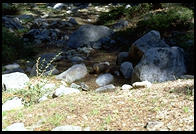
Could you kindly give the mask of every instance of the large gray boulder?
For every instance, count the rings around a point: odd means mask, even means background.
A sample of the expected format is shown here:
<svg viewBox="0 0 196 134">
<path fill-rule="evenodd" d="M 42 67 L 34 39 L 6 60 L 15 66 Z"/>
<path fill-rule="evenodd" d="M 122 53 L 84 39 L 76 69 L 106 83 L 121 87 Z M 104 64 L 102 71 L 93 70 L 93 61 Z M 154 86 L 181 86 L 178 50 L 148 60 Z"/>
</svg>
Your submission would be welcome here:
<svg viewBox="0 0 196 134">
<path fill-rule="evenodd" d="M 79 28 L 79 29 L 74 32 L 73 32 L 68 41 L 67 45 L 71 48 L 77 48 L 83 46 L 84 46 L 90 43 L 90 42 L 97 41 L 102 38 L 105 37 L 110 36 L 113 32 L 112 30 L 105 26 L 99 26 L 87 24 L 88 25 L 84 25 Z"/>
<path fill-rule="evenodd" d="M 162 40 L 161 39 L 160 33 L 157 31 L 153 30 L 149 32 L 134 42 L 131 46 L 129 52 L 129 56 L 130 60 L 134 65 L 135 66 L 140 60 L 145 52 L 149 49 L 157 47 L 170 47 Z"/>
<path fill-rule="evenodd" d="M 132 77 L 132 83 L 138 81 L 146 81 L 146 80 L 152 83 L 155 82 L 162 82 L 175 79 L 186 73 L 186 70 L 184 62 L 184 50 L 178 47 L 167 47 L 165 48 L 153 48 L 148 50 L 143 56 L 140 62 L 135 66 Z"/>
<path fill-rule="evenodd" d="M 27 82 L 29 82 L 29 79 L 27 75 L 23 73 L 19 72 L 16 72 L 8 74 L 3 74 L 2 77 L 2 87 L 3 85 L 2 89 L 7 90 L 14 90 L 12 91 L 23 89 L 26 85 Z"/>
<path fill-rule="evenodd" d="M 76 64 L 74 65 L 64 72 L 56 76 L 56 79 L 62 79 L 66 81 L 67 83 L 71 83 L 75 81 L 85 77 L 86 76 L 88 72 L 87 73 L 87 69 L 85 65 L 86 64 Z"/>
</svg>

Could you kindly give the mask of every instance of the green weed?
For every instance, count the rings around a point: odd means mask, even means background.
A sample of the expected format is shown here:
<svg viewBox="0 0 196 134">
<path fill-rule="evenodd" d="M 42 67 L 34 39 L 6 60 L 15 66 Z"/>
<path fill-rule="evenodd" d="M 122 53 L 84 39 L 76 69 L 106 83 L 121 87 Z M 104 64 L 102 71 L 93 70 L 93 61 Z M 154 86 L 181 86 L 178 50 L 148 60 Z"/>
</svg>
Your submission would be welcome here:
<svg viewBox="0 0 196 134">
<path fill-rule="evenodd" d="M 56 113 L 55 113 L 50 117 L 48 118 L 46 122 L 48 122 L 53 125 L 58 126 L 59 126 L 61 122 L 65 117 L 63 115 Z"/>
<path fill-rule="evenodd" d="M 184 107 L 183 109 L 185 113 L 188 113 L 189 112 L 189 108 L 188 107 Z"/>
</svg>

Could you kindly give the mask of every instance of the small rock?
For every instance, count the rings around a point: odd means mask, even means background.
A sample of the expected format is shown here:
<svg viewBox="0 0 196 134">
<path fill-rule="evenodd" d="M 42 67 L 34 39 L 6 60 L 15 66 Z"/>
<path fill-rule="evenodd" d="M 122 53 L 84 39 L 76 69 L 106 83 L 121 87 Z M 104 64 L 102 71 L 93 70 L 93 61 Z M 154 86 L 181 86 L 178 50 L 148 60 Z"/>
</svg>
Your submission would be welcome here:
<svg viewBox="0 0 196 134">
<path fill-rule="evenodd" d="M 62 80 L 61 83 L 64 85 L 62 86 L 68 87 L 69 86 L 66 82 Z"/>
<path fill-rule="evenodd" d="M 30 73 L 31 73 L 32 68 L 28 66 L 27 65 L 25 72 Z"/>
<path fill-rule="evenodd" d="M 77 48 L 78 51 L 87 55 L 87 57 L 94 53 L 94 49 L 90 47 L 84 47 L 80 48 Z"/>
<path fill-rule="evenodd" d="M 101 63 L 97 63 L 93 65 L 93 69 L 95 73 L 99 74 L 100 73 L 104 73 L 109 71 L 109 69 L 110 63 L 108 62 L 99 62 Z"/>
<path fill-rule="evenodd" d="M 68 14 L 71 14 L 72 12 L 73 11 L 69 10 L 65 12 Z"/>
<path fill-rule="evenodd" d="M 53 9 L 61 9 L 66 5 L 62 3 L 58 3 L 54 5 Z"/>
<path fill-rule="evenodd" d="M 56 76 L 56 79 L 62 79 L 66 81 L 64 82 L 71 83 L 82 78 L 83 78 L 88 74 L 87 69 L 85 65 L 86 64 L 78 64 L 74 65 L 64 72 Z"/>
<path fill-rule="evenodd" d="M 87 86 L 84 82 L 81 82 L 80 85 L 82 89 L 82 90 L 87 91 L 89 90 L 88 84 Z"/>
<path fill-rule="evenodd" d="M 124 62 L 128 60 L 128 52 L 120 52 L 117 57 L 116 64 L 119 65 Z"/>
<path fill-rule="evenodd" d="M 75 93 L 79 93 L 80 91 L 80 90 L 73 88 L 66 87 L 62 86 L 59 87 L 61 88 L 57 88 L 53 95 L 53 98 L 65 95 Z"/>
<path fill-rule="evenodd" d="M 18 98 L 18 97 L 16 97 L 11 100 L 6 101 L 2 106 L 2 111 L 9 111 L 14 109 L 18 109 L 23 107 L 22 101 L 20 100 L 23 100 Z"/>
<path fill-rule="evenodd" d="M 65 125 L 67 126 L 59 126 L 51 130 L 52 131 L 82 131 L 82 128 L 79 126 Z"/>
<path fill-rule="evenodd" d="M 128 84 L 124 84 L 122 87 L 122 90 L 129 90 L 134 87 L 132 87 L 132 86 Z"/>
<path fill-rule="evenodd" d="M 82 130 L 84 131 L 90 131 L 90 127 L 87 127 Z"/>
<path fill-rule="evenodd" d="M 147 130 L 151 131 L 155 131 L 160 129 L 164 124 L 165 123 L 156 121 L 154 122 L 148 122 L 145 127 L 146 127 Z"/>
<path fill-rule="evenodd" d="M 120 72 L 118 71 L 114 71 L 114 75 L 119 76 L 120 76 Z"/>
<path fill-rule="evenodd" d="M 100 42 L 94 42 L 93 41 L 92 48 L 97 49 L 101 49 L 102 47 L 102 43 Z"/>
<path fill-rule="evenodd" d="M 108 73 L 104 74 L 99 75 L 97 79 L 96 80 L 97 85 L 102 86 L 104 86 L 112 82 L 113 80 L 114 79 L 112 74 Z"/>
<path fill-rule="evenodd" d="M 5 127 L 5 131 L 32 131 L 30 130 L 29 130 L 24 127 L 24 123 L 15 123 L 11 125 L 6 128 Z"/>
<path fill-rule="evenodd" d="M 70 17 L 69 22 L 75 25 L 78 25 L 77 21 L 73 18 L 71 18 Z"/>
<path fill-rule="evenodd" d="M 57 86 L 53 83 L 49 83 L 51 84 L 46 84 L 40 89 L 42 90 L 53 89 Z"/>
<path fill-rule="evenodd" d="M 12 63 L 14 64 L 5 65 L 4 68 L 6 68 L 8 70 L 12 70 L 20 67 L 20 65 L 16 63 Z"/>
<path fill-rule="evenodd" d="M 71 56 L 67 58 L 73 63 L 80 63 L 84 61 L 84 59 L 78 56 L 74 56 L 74 57 Z"/>
<path fill-rule="evenodd" d="M 140 82 L 136 82 L 131 85 L 135 88 L 143 88 L 147 87 L 148 88 L 152 86 L 152 84 L 148 81 L 144 81 Z"/>
<path fill-rule="evenodd" d="M 112 26 L 116 29 L 120 29 L 128 26 L 128 21 L 124 20 L 121 20 Z"/>
<path fill-rule="evenodd" d="M 98 92 L 107 92 L 114 91 L 115 90 L 115 86 L 112 84 L 108 84 L 110 85 L 106 85 L 102 87 L 97 88 L 95 91 Z"/>
<path fill-rule="evenodd" d="M 74 83 L 73 83 L 69 86 L 72 88 L 80 89 L 81 87 L 81 86 Z"/>
<path fill-rule="evenodd" d="M 38 102 L 42 102 L 48 99 L 47 96 L 44 95 L 44 96 L 39 99 Z"/>
<path fill-rule="evenodd" d="M 131 7 L 131 5 L 129 4 L 125 6 L 125 9 L 127 9 Z"/>
<path fill-rule="evenodd" d="M 120 67 L 120 70 L 123 75 L 125 79 L 130 79 L 132 77 L 133 67 L 132 63 L 130 62 L 123 62 Z"/>
</svg>

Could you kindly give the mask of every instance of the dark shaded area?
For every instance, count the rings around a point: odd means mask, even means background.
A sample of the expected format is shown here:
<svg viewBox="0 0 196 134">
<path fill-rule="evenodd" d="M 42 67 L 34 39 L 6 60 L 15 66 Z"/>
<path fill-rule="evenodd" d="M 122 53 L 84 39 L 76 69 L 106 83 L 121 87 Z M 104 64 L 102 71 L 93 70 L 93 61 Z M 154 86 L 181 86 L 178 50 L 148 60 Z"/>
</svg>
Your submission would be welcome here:
<svg viewBox="0 0 196 134">
<path fill-rule="evenodd" d="M 167 91 L 170 93 L 179 94 L 183 94 L 191 96 L 194 94 L 194 85 L 184 85 L 182 86 L 177 86 L 173 88 L 170 90 Z"/>
</svg>

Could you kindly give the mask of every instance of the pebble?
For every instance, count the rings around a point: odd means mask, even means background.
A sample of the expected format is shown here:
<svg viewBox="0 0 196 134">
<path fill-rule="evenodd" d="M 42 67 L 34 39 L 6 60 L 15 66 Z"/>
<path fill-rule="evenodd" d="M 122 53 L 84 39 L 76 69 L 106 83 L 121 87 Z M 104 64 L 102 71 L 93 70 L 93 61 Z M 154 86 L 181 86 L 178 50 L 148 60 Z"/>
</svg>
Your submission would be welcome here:
<svg viewBox="0 0 196 134">
<path fill-rule="evenodd" d="M 145 88 L 145 87 L 149 88 L 153 85 L 148 81 L 144 81 L 140 82 L 136 82 L 131 85 L 135 88 Z"/>
<path fill-rule="evenodd" d="M 108 84 L 110 85 L 106 85 L 102 87 L 96 89 L 96 92 L 105 92 L 114 91 L 115 90 L 115 86 L 112 84 Z"/>
<path fill-rule="evenodd" d="M 124 84 L 122 87 L 122 90 L 129 90 L 134 87 L 132 87 L 132 86 L 128 84 Z"/>
<path fill-rule="evenodd" d="M 146 126 L 146 129 L 150 131 L 153 131 L 160 130 L 160 128 L 165 124 L 162 122 L 155 121 L 151 122 L 148 122 Z"/>
</svg>

